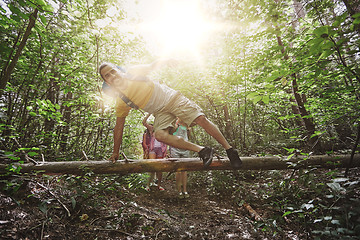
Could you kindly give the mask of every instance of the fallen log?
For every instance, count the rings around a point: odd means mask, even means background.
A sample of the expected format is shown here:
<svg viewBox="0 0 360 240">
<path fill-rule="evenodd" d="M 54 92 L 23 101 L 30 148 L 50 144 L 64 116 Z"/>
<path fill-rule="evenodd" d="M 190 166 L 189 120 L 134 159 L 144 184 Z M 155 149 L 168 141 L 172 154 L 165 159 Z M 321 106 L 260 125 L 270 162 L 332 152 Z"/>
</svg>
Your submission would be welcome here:
<svg viewBox="0 0 360 240">
<path fill-rule="evenodd" d="M 41 173 L 70 174 L 80 175 L 87 171 L 91 171 L 97 174 L 125 174 L 132 173 L 155 172 L 195 171 L 214 170 L 232 170 L 230 163 L 228 158 L 220 159 L 214 158 L 213 162 L 208 168 L 204 168 L 202 162 L 199 158 L 171 158 L 167 159 L 153 159 L 131 160 L 128 161 L 120 160 L 115 163 L 108 161 L 79 161 L 57 162 L 42 162 L 36 165 L 31 163 L 23 164 L 12 163 L 13 167 L 21 166 L 21 173 L 26 173 L 37 172 Z M 238 170 L 277 170 L 290 169 L 311 168 L 315 167 L 320 168 L 346 168 L 350 161 L 351 155 L 315 155 L 307 158 L 303 156 L 298 156 L 288 159 L 285 157 L 272 156 L 260 157 L 241 157 L 243 162 L 242 167 Z M 355 154 L 353 160 L 351 167 L 360 167 L 360 154 Z M 0 174 L 7 173 L 8 164 L 0 164 Z"/>
</svg>

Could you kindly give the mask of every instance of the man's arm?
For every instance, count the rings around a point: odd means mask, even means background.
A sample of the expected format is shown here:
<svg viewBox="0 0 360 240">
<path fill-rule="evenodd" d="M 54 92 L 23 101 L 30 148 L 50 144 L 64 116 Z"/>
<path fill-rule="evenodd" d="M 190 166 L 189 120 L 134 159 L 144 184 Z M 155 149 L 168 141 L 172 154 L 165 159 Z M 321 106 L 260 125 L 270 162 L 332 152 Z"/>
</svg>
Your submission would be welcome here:
<svg viewBox="0 0 360 240">
<path fill-rule="evenodd" d="M 115 163 L 119 156 L 120 147 L 122 143 L 123 129 L 124 129 L 125 119 L 127 117 L 117 117 L 116 122 L 116 124 L 114 128 L 114 139 L 113 152 L 109 160 Z"/>
<path fill-rule="evenodd" d="M 137 76 L 146 76 L 152 72 L 166 66 L 170 67 L 174 67 L 178 64 L 177 60 L 173 59 L 160 59 L 155 61 L 150 64 L 136 65 L 129 68 L 127 72 L 132 75 Z"/>
</svg>

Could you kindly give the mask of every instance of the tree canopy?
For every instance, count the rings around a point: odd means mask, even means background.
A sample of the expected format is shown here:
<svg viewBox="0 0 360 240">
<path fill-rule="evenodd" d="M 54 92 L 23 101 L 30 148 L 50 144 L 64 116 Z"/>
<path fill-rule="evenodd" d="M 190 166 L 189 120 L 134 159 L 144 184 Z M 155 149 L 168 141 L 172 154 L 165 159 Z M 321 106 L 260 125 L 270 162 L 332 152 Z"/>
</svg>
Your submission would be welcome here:
<svg viewBox="0 0 360 240">
<path fill-rule="evenodd" d="M 171 8 L 152 9 L 154 17 L 148 16 L 141 9 L 149 7 L 142 2 L 137 3 L 109 1 L 35 1 L 4 1 L 1 6 L 1 110 L 1 127 L 3 155 L 17 157 L 15 153 L 21 149 L 37 157 L 42 154 L 48 159 L 80 159 L 85 153 L 92 158 L 106 158 L 112 145 L 113 100 L 101 93 L 101 82 L 97 70 L 100 62 L 109 61 L 124 66 L 141 63 L 148 63 L 160 57 L 174 57 L 182 62 L 177 69 L 168 69 L 154 75 L 153 79 L 161 81 L 178 90 L 199 104 L 235 147 L 241 150 L 242 154 L 292 153 L 295 149 L 305 152 L 328 152 L 349 149 L 354 145 L 359 117 L 359 29 L 360 15 L 356 3 L 344 1 L 312 1 L 308 2 L 272 1 L 234 1 L 198 2 L 194 8 L 189 1 L 182 7 L 189 12 L 190 23 L 180 17 L 176 20 L 162 15 L 161 21 L 169 20 L 167 25 L 151 20 L 163 10 L 170 12 Z M 140 155 L 139 136 L 142 131 L 139 121 L 141 114 L 133 111 L 128 121 L 123 149 L 129 155 Z M 211 140 L 202 132 L 194 129 L 194 141 L 207 143 Z M 198 18 L 191 18 L 191 9 L 196 9 Z M 202 36 L 194 37 L 195 31 L 201 29 Z M 135 7 L 140 10 L 136 14 L 132 12 Z M 173 43 L 165 45 L 165 40 Z"/>
<path fill-rule="evenodd" d="M 22 162 L 28 160 L 58 162 L 107 159 L 112 151 L 115 120 L 114 107 L 115 100 L 102 92 L 102 81 L 97 70 L 102 62 L 112 62 L 125 68 L 131 65 L 149 63 L 160 58 L 176 58 L 180 63 L 177 68 L 166 68 L 152 74 L 151 78 L 178 90 L 201 107 L 210 120 L 214 122 L 232 145 L 239 150 L 241 156 L 282 155 L 289 159 L 300 155 L 306 158 L 312 154 L 353 153 L 358 152 L 360 132 L 360 4 L 358 0 L 311 0 L 307 1 L 255 0 L 172 1 L 148 0 L 133 1 L 129 0 L 1 0 L 0 5 L 0 109 L 1 161 L 5 163 Z M 328 184 L 310 180 L 311 169 L 306 176 L 300 174 L 298 182 L 304 189 L 293 186 L 293 174 L 284 182 L 273 182 L 263 178 L 267 185 L 281 193 L 270 200 L 278 203 L 282 218 L 297 212 L 303 220 L 321 208 L 325 217 L 313 221 L 327 224 L 326 212 L 342 214 L 321 204 L 315 209 L 312 199 L 295 209 L 295 204 L 307 198 L 305 185 L 320 194 L 326 189 L 333 192 L 325 198 L 335 199 L 331 207 L 346 199 L 351 202 L 346 206 L 346 228 L 336 228 L 340 223 L 334 222 L 336 233 L 354 236 L 359 227 L 358 220 L 349 223 L 349 218 L 360 215 L 351 207 L 359 202 L 345 194 L 359 194 L 355 187 L 359 182 L 335 178 Z M 141 112 L 133 110 L 127 118 L 121 150 L 130 158 L 137 159 L 142 157 L 141 137 L 144 130 L 141 121 L 144 116 Z M 191 142 L 212 146 L 223 156 L 223 149 L 201 129 L 194 127 L 191 131 Z M 221 185 L 233 176 L 215 174 L 221 183 L 212 187 L 218 191 L 227 190 L 246 195 L 245 187 L 234 184 Z M 20 169 L 10 164 L 7 172 L 19 173 Z M 106 185 L 100 185 L 101 191 L 113 184 L 115 180 Z"/>
</svg>

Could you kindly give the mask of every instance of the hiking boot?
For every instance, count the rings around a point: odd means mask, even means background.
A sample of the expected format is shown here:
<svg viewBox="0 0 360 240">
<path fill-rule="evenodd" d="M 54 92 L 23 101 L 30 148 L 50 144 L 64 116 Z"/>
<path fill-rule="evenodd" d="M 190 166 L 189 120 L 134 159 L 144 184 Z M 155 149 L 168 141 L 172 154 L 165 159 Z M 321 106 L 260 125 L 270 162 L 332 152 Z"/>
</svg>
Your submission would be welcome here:
<svg viewBox="0 0 360 240">
<path fill-rule="evenodd" d="M 213 159 L 213 155 L 214 151 L 212 148 L 208 147 L 204 147 L 199 153 L 199 158 L 203 160 L 203 164 L 205 168 L 209 166 L 211 163 Z"/>
<path fill-rule="evenodd" d="M 226 151 L 227 155 L 230 161 L 231 165 L 234 169 L 239 169 L 241 167 L 242 163 L 242 162 L 240 158 L 236 149 L 231 148 L 227 150 Z"/>
</svg>

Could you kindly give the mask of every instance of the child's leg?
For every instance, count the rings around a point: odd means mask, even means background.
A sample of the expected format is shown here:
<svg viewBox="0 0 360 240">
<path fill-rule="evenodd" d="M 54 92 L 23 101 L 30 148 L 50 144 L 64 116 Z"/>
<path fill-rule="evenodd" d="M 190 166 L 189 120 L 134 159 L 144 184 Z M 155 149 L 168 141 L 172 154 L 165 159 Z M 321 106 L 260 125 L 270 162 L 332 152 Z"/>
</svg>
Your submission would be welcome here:
<svg viewBox="0 0 360 240">
<path fill-rule="evenodd" d="M 181 185 L 182 187 L 182 180 L 181 178 L 182 172 L 176 172 L 176 186 L 179 193 L 182 192 Z"/>
<path fill-rule="evenodd" d="M 148 180 L 147 187 L 150 187 L 150 185 L 152 182 L 154 178 L 155 175 L 156 174 L 152 172 L 151 171 L 150 176 Z M 148 156 L 150 160 L 151 159 L 155 159 L 156 158 L 156 154 L 154 152 L 150 152 Z"/>
<path fill-rule="evenodd" d="M 156 174 L 152 172 L 151 171 L 150 176 L 147 183 L 147 187 L 149 188 L 151 183 L 152 183 L 155 175 Z"/>
<path fill-rule="evenodd" d="M 158 180 L 157 184 L 159 188 L 161 186 L 162 178 L 162 172 L 156 172 L 156 176 Z"/>
<path fill-rule="evenodd" d="M 182 180 L 183 192 L 187 192 L 187 172 L 185 171 L 180 173 L 182 174 Z"/>
</svg>

